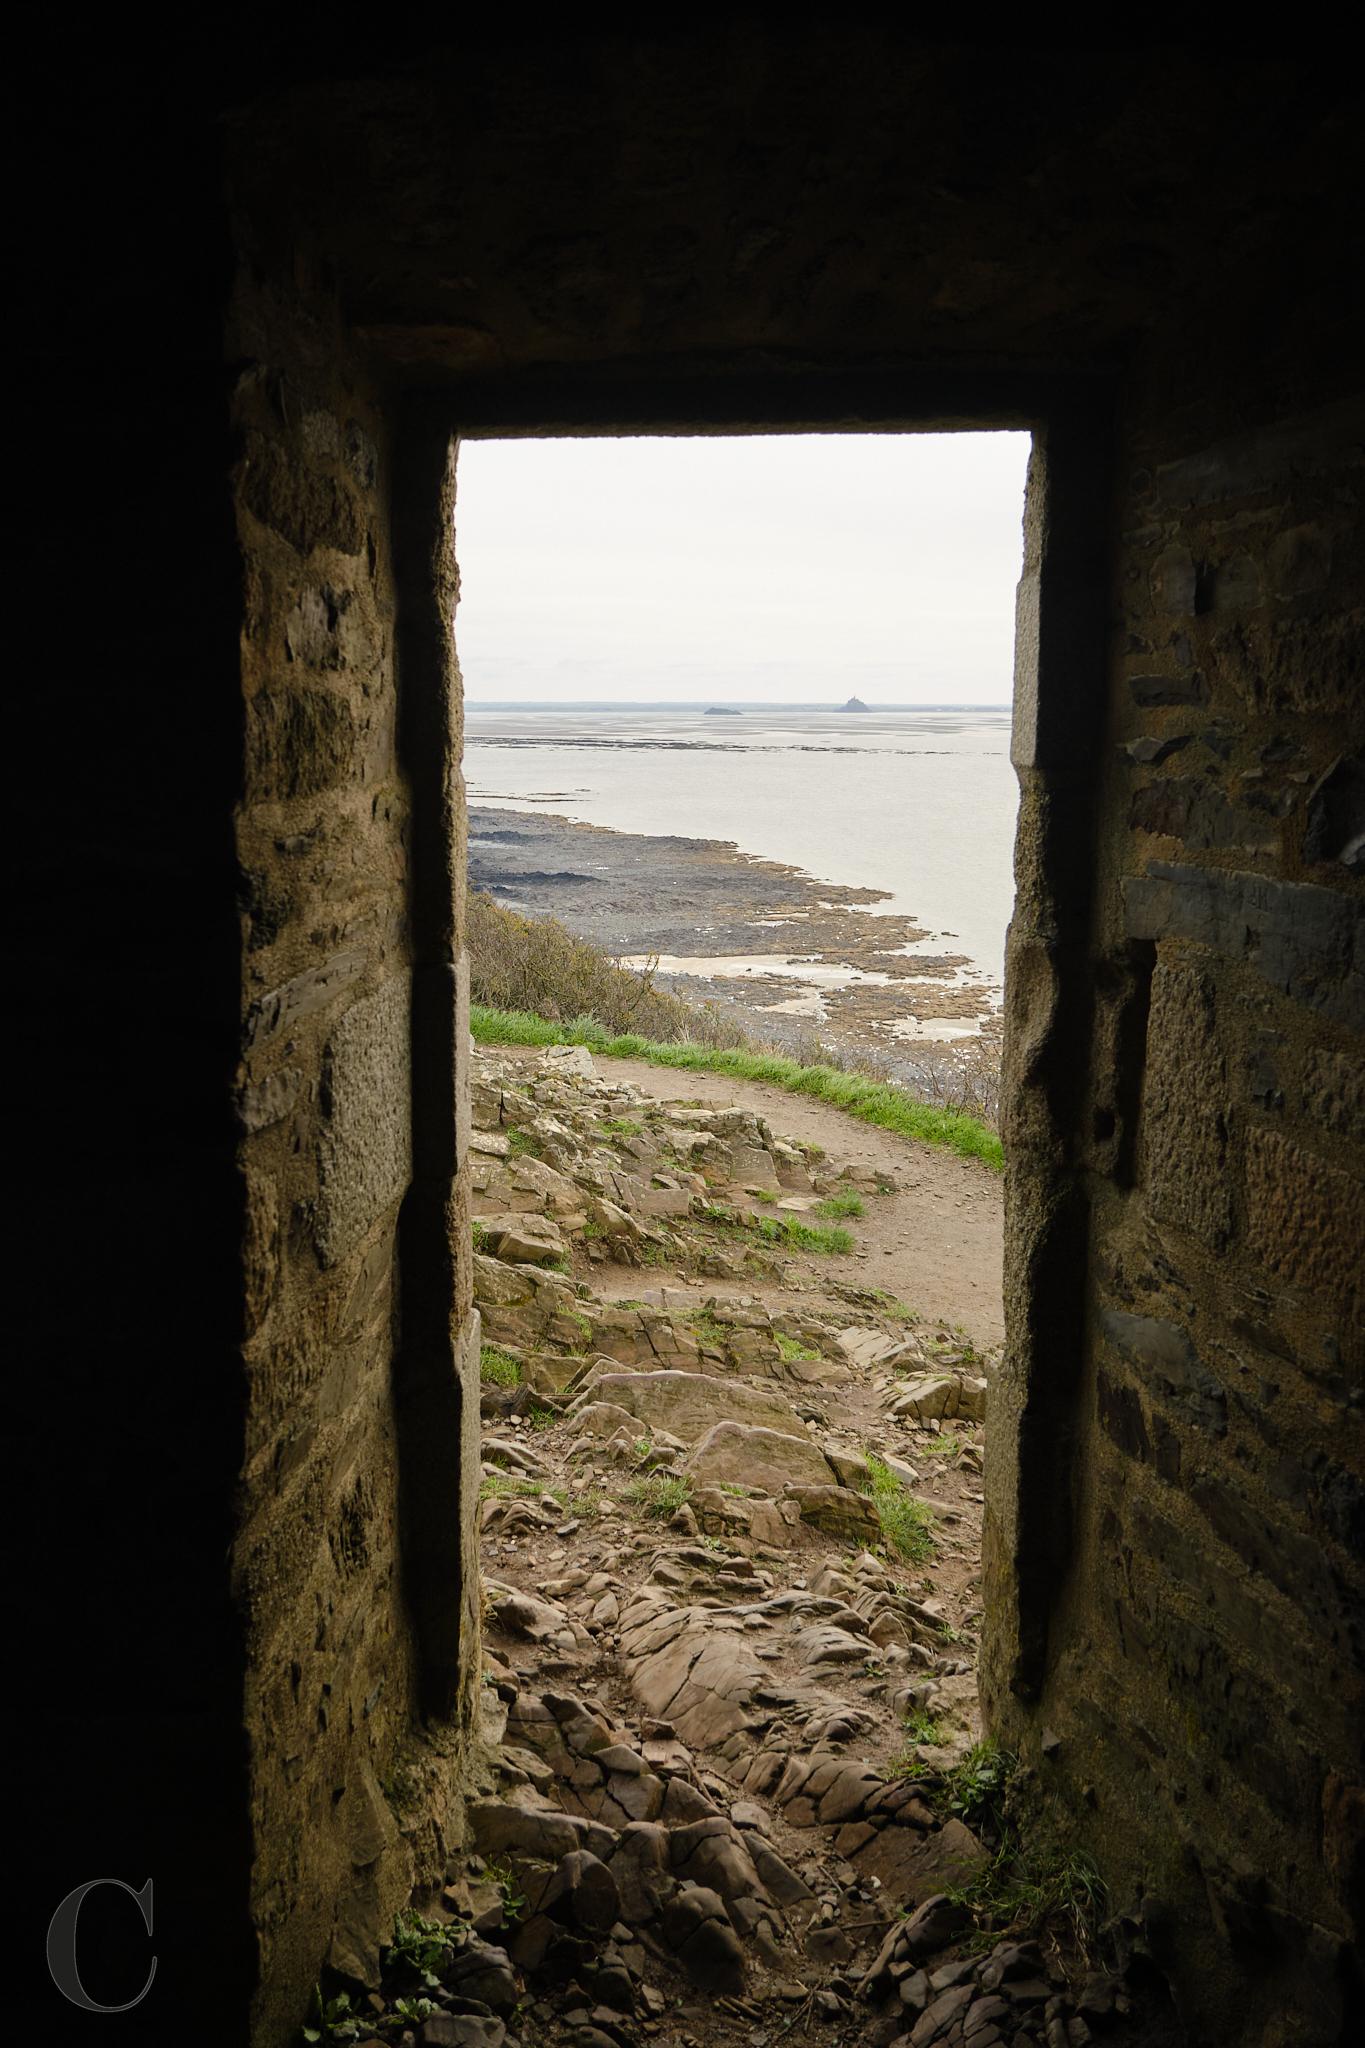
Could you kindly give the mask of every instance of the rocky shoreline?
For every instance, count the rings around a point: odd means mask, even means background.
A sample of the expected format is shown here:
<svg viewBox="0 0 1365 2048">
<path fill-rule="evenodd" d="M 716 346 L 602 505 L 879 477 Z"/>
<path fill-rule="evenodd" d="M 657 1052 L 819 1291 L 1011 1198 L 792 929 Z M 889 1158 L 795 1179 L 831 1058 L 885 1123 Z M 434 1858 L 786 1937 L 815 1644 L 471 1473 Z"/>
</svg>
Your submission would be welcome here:
<svg viewBox="0 0 1365 2048">
<path fill-rule="evenodd" d="M 488 809 L 470 807 L 469 872 L 471 885 L 508 907 L 555 918 L 612 955 L 652 967 L 658 986 L 736 1014 L 756 1034 L 801 1053 L 820 1040 L 931 1094 L 957 1099 L 969 1074 L 985 1089 L 999 1062 L 999 994 L 966 956 L 944 947 L 911 916 L 876 908 L 888 900 L 886 891 L 821 882 L 791 866 L 751 856 L 729 842 L 619 832 L 546 813 Z"/>
</svg>

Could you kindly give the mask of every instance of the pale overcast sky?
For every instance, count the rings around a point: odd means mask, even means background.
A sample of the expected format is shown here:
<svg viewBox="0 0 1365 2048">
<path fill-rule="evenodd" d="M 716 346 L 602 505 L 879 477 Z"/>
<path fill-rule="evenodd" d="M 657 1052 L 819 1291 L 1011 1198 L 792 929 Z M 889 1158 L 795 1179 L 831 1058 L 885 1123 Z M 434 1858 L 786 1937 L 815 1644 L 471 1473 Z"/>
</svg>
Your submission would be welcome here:
<svg viewBox="0 0 1365 2048">
<path fill-rule="evenodd" d="M 1019 571 L 1027 434 L 973 433 L 485 441 L 464 442 L 459 452 L 456 544 L 462 583 L 455 635 L 468 701 L 583 700 L 840 703 L 854 693 L 872 703 L 1009 703 L 1012 683 L 1013 600 Z"/>
</svg>

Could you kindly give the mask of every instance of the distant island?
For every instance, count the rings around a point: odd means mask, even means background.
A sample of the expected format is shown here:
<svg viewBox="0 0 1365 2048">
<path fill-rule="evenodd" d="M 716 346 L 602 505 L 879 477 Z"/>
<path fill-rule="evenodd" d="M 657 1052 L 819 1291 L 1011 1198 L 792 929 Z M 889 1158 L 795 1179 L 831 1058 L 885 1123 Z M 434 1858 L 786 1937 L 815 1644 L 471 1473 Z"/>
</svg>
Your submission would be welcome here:
<svg viewBox="0 0 1365 2048">
<path fill-rule="evenodd" d="M 846 712 L 856 712 L 865 713 L 870 709 L 858 696 L 852 696 L 842 708 Z"/>
<path fill-rule="evenodd" d="M 741 716 L 745 714 L 733 707 L 709 707 L 703 715 L 710 716 Z"/>
</svg>

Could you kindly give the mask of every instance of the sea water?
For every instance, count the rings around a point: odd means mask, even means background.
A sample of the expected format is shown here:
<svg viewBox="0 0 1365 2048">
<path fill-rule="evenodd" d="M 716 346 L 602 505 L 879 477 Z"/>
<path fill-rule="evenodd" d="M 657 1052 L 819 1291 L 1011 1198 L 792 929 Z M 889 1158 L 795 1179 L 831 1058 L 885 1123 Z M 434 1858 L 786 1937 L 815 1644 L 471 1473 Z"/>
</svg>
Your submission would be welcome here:
<svg viewBox="0 0 1365 2048">
<path fill-rule="evenodd" d="M 784 862 L 825 881 L 884 889 L 888 899 L 872 908 L 911 914 L 931 934 L 922 950 L 963 954 L 993 986 L 1002 980 L 1004 937 L 1013 899 L 1012 858 L 1018 787 L 1008 756 L 1010 717 L 1008 708 L 873 708 L 865 713 L 757 704 L 738 715 L 707 715 L 707 706 L 472 706 L 466 708 L 464 765 L 470 800 L 493 807 L 544 809 L 578 821 L 625 831 L 735 842 L 743 852 Z"/>
</svg>

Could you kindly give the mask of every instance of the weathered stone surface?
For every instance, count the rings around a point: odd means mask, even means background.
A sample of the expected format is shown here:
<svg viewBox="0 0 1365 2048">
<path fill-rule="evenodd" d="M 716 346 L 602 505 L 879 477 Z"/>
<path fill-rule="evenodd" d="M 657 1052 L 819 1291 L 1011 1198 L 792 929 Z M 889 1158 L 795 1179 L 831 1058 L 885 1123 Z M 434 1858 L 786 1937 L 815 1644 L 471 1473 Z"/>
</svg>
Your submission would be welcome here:
<svg viewBox="0 0 1365 2048">
<path fill-rule="evenodd" d="M 699 1484 L 739 1483 L 779 1493 L 789 1484 L 824 1485 L 832 1480 L 832 1470 L 824 1455 L 808 1436 L 797 1436 L 771 1428 L 732 1421 L 716 1422 L 698 1441 L 686 1461 L 686 1469 Z"/>
<path fill-rule="evenodd" d="M 611 1868 L 586 1851 L 574 1851 L 562 1859 L 547 1890 L 539 1901 L 539 1910 L 588 1934 L 604 1937 L 621 1917 L 622 1902 L 619 1887 Z"/>
<path fill-rule="evenodd" d="M 590 1384 L 588 1399 L 617 1405 L 648 1427 L 659 1427 L 688 1443 L 698 1442 L 720 1419 L 791 1435 L 802 1427 L 795 1410 L 778 1388 L 752 1386 L 738 1379 L 721 1379 L 702 1373 L 667 1371 L 601 1375 Z"/>
<path fill-rule="evenodd" d="M 1153 979 L 1148 1030 L 1147 1077 L 1143 1100 L 1142 1143 L 1151 1214 L 1194 1233 L 1215 1251 L 1226 1245 L 1232 1225 L 1232 1201 L 1228 1166 L 1226 1113 L 1227 1073 L 1216 1031 L 1211 983 L 1205 975 L 1159 965 Z"/>
<path fill-rule="evenodd" d="M 1294 1286 L 1310 1291 L 1349 1317 L 1356 1313 L 1365 1291 L 1365 1179 L 1332 1167 L 1278 1132 L 1253 1129 L 1248 1135 L 1246 1175 L 1249 1243 L 1258 1259 Z"/>
<path fill-rule="evenodd" d="M 705 1611 L 636 1602 L 622 1617 L 623 1649 L 628 1660 L 631 1689 L 649 1713 L 671 1720 L 682 1740 L 695 1748 L 715 1747 L 748 1726 L 753 1692 L 763 1679 L 764 1667 L 744 1638 L 715 1629 Z"/>
<path fill-rule="evenodd" d="M 972 1376 L 930 1373 L 919 1376 L 906 1384 L 891 1403 L 891 1413 L 898 1418 L 924 1423 L 936 1420 L 958 1418 L 977 1420 L 983 1419 L 986 1383 Z"/>
<path fill-rule="evenodd" d="M 610 1872 L 618 1888 L 621 1918 L 633 1926 L 653 1919 L 675 1887 L 671 1872 L 669 1830 L 659 1823 L 632 1823 L 623 1829 L 609 1863 Z"/>
<path fill-rule="evenodd" d="M 318 1254 L 325 1267 L 335 1264 L 360 1241 L 377 1217 L 397 1201 L 411 1173 L 410 1117 L 406 1102 L 409 1079 L 410 1035 L 410 993 L 407 978 L 399 975 L 375 995 L 352 1004 L 333 1029 L 327 1049 L 327 1113 L 319 1138 L 319 1192 L 316 1231 Z"/>
<path fill-rule="evenodd" d="M 506 2038 L 506 2027 L 503 2021 L 495 2016 L 472 2014 L 433 2014 L 421 2023 L 417 2037 L 421 2048 L 501 2048 Z"/>
<path fill-rule="evenodd" d="M 542 1054 L 542 1063 L 546 1069 L 557 1076 L 590 1081 L 596 1078 L 596 1070 L 591 1054 L 586 1047 L 571 1045 L 546 1047 Z"/>
<path fill-rule="evenodd" d="M 663 1934 L 691 1978 L 704 1989 L 735 1996 L 743 1992 L 746 1979 L 743 1951 L 726 1915 L 724 1905 L 715 1891 L 695 1885 L 680 1892 L 663 1910 Z"/>
<path fill-rule="evenodd" d="M 481 1219 L 485 1242 L 496 1259 L 515 1264 L 544 1264 L 564 1258 L 567 1251 L 566 1242 L 557 1224 L 547 1216 L 511 1213 L 486 1216 Z"/>
<path fill-rule="evenodd" d="M 523 1807 L 507 1801 L 489 1799 L 472 1802 L 468 1811 L 474 1842 L 482 1854 L 497 1859 L 509 1852 L 556 1863 L 579 1849 L 588 1848 L 596 1855 L 604 1850 L 608 1861 L 616 1844 L 613 1831 L 561 1810 Z"/>
<path fill-rule="evenodd" d="M 1198 943 L 1229 962 L 1246 965 L 1272 987 L 1324 1015 L 1352 1024 L 1365 1017 L 1365 975 L 1357 951 L 1357 917 L 1350 900 L 1328 889 L 1251 874 L 1153 862 L 1144 876 L 1131 878 L 1125 886 L 1128 935 L 1134 939 L 1185 939 Z"/>
<path fill-rule="evenodd" d="M 1220 1436 L 1227 1431 L 1227 1396 L 1219 1380 L 1200 1362 L 1188 1332 L 1159 1318 L 1138 1316 L 1107 1308 L 1100 1317 L 1104 1333 L 1123 1358 L 1142 1369 L 1146 1385 L 1179 1400 L 1188 1417 L 1200 1427 Z"/>
</svg>

